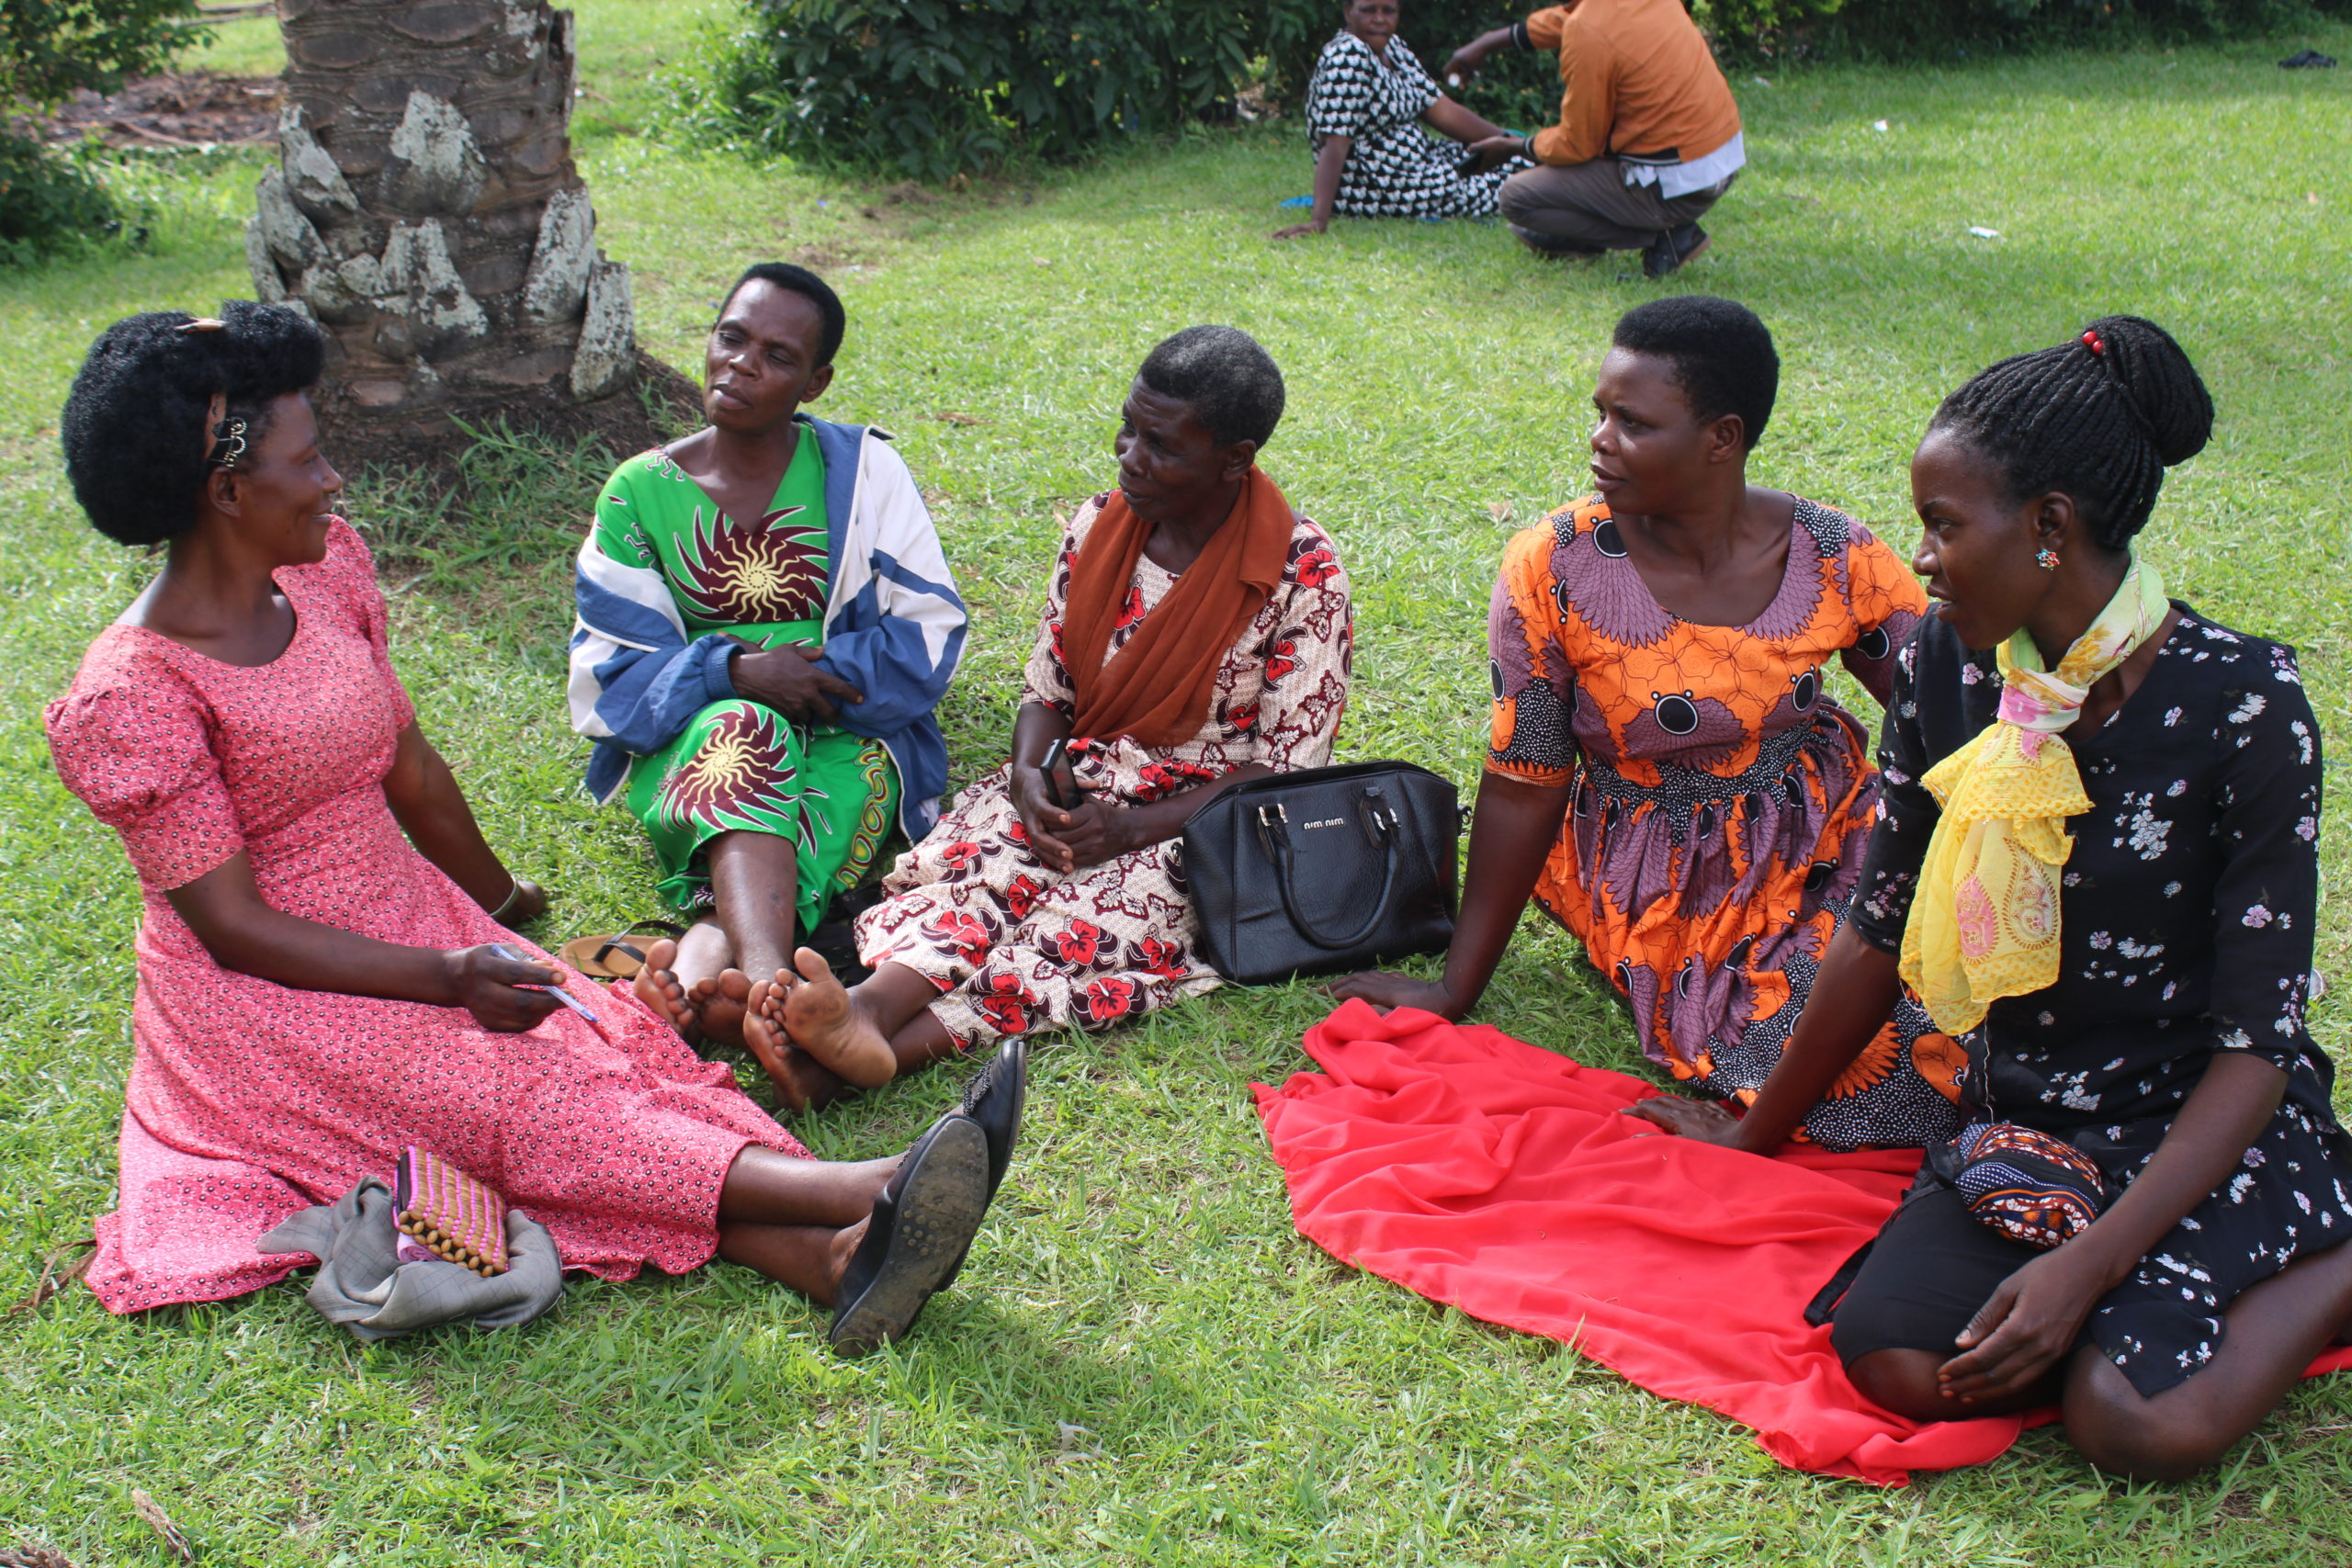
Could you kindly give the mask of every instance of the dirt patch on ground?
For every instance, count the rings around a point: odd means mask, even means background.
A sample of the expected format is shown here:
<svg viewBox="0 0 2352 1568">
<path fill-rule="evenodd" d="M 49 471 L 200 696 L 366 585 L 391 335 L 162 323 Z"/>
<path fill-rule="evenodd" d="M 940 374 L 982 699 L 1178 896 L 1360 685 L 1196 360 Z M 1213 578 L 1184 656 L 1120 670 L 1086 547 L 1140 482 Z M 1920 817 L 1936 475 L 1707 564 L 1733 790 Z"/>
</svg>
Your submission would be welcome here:
<svg viewBox="0 0 2352 1568">
<path fill-rule="evenodd" d="M 149 77 L 129 83 L 112 96 L 83 91 L 48 116 L 31 118 L 28 128 L 44 140 L 55 142 L 76 141 L 93 134 L 110 146 L 153 146 L 181 148 L 264 143 L 275 140 L 282 87 L 277 77 L 232 77 L 200 71 Z"/>
</svg>

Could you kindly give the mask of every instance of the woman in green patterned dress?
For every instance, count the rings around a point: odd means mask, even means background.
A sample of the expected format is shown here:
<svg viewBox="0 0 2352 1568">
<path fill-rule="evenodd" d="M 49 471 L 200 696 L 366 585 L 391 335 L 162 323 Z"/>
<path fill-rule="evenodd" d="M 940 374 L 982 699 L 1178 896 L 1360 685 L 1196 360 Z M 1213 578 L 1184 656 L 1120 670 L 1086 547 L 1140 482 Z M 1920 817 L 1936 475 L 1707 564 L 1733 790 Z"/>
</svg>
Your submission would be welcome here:
<svg viewBox="0 0 2352 1568">
<path fill-rule="evenodd" d="M 748 1043 L 746 1015 L 836 895 L 865 877 L 895 820 L 918 840 L 934 819 L 946 756 L 932 711 L 960 654 L 965 619 L 920 492 L 879 432 L 814 420 L 800 410 L 829 386 L 845 321 L 833 291 L 804 269 L 769 265 L 750 269 L 722 308 L 706 355 L 706 430 L 625 461 L 605 486 L 579 564 L 570 695 L 575 727 L 598 742 L 588 783 L 599 800 L 620 799 L 649 831 L 666 901 L 697 917 L 668 962 L 652 965 L 639 989 L 684 1033 Z M 875 1063 L 849 1077 L 886 1081 L 888 1069 Z"/>
</svg>

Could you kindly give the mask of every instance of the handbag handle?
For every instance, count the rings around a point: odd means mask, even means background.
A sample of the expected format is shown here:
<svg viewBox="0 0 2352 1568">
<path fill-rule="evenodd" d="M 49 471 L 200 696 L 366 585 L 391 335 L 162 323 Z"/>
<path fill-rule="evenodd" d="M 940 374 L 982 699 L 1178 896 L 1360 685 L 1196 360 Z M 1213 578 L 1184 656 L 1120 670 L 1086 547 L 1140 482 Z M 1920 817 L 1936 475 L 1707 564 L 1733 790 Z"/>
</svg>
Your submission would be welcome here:
<svg viewBox="0 0 2352 1568">
<path fill-rule="evenodd" d="M 1394 812 L 1384 820 L 1378 788 L 1366 791 L 1368 818 L 1379 837 L 1385 851 L 1384 875 L 1380 892 L 1369 915 L 1358 930 L 1340 939 L 1324 936 L 1300 909 L 1293 886 L 1294 852 L 1287 835 L 1287 811 L 1280 802 L 1261 804 L 1255 809 L 1261 840 L 1273 863 L 1278 893 L 1294 928 L 1311 944 L 1330 952 L 1353 948 L 1378 928 L 1385 918 L 1396 875 L 1398 855 Z"/>
</svg>

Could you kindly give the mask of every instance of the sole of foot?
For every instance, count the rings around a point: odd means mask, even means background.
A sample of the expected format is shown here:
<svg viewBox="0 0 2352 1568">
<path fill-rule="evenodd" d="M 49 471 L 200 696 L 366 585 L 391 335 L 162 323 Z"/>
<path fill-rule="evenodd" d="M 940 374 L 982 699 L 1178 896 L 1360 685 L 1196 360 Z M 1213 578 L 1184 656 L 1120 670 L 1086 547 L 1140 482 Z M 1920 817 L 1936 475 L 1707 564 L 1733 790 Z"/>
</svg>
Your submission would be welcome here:
<svg viewBox="0 0 2352 1568">
<path fill-rule="evenodd" d="M 888 1040 L 814 950 L 804 946 L 794 955 L 797 975 L 779 970 L 775 984 L 762 998 L 766 1020 L 822 1066 L 857 1087 L 870 1089 L 890 1081 L 897 1074 L 897 1059 Z"/>
<path fill-rule="evenodd" d="M 844 1274 L 828 1342 L 840 1353 L 854 1357 L 898 1339 L 911 1328 L 926 1302 L 945 1281 L 966 1255 L 988 1207 L 989 1155 L 986 1136 L 970 1119 L 953 1113 L 922 1139 L 876 1205 L 869 1229 Z"/>
<path fill-rule="evenodd" d="M 1026 1044 L 1021 1036 L 1008 1037 L 1000 1047 L 998 1055 L 966 1087 L 961 1110 L 979 1126 L 988 1144 L 989 1163 L 989 1197 L 990 1203 L 1001 1185 L 1021 1128 L 1026 1096 Z M 960 1256 L 940 1287 L 944 1290 L 959 1275 L 964 1260 Z"/>
<path fill-rule="evenodd" d="M 688 1005 L 697 1013 L 703 1036 L 722 1044 L 740 1047 L 745 1043 L 745 1023 L 753 985 L 751 979 L 742 970 L 729 968 L 715 976 L 697 980 L 688 990 Z"/>
<path fill-rule="evenodd" d="M 775 1091 L 779 1111 L 795 1114 L 820 1109 L 859 1093 L 857 1089 L 788 1042 L 777 1052 L 775 1066 L 763 1054 L 759 1056 Z M 761 1032 L 763 1040 L 773 1042 L 776 1034 L 763 1027 Z"/>
<path fill-rule="evenodd" d="M 646 962 L 632 983 L 633 995 L 660 1016 L 684 1040 L 693 1044 L 700 1039 L 698 1014 L 673 971 L 678 943 L 666 938 L 656 942 L 647 950 Z"/>
</svg>

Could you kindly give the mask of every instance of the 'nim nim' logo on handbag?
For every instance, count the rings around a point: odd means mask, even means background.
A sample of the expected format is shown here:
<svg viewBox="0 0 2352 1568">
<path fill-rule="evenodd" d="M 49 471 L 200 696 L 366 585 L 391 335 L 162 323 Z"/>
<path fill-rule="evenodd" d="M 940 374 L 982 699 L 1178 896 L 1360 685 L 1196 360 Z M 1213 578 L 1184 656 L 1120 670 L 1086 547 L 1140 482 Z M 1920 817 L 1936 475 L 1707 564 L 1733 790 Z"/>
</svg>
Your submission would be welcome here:
<svg viewBox="0 0 2352 1568">
<path fill-rule="evenodd" d="M 1307 821 L 1303 824 L 1303 829 L 1312 829 L 1344 825 L 1346 818 L 1335 817 L 1331 818 Z"/>
</svg>

